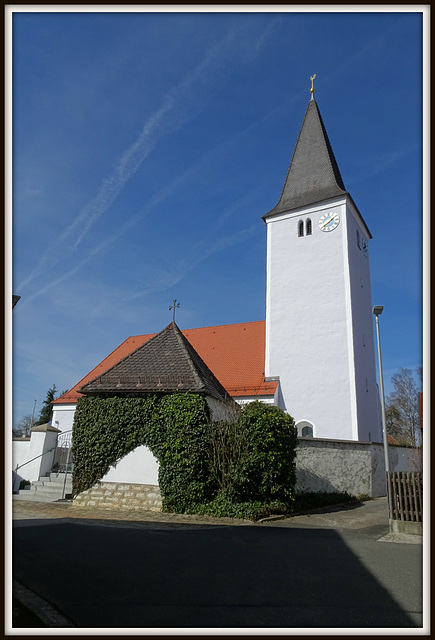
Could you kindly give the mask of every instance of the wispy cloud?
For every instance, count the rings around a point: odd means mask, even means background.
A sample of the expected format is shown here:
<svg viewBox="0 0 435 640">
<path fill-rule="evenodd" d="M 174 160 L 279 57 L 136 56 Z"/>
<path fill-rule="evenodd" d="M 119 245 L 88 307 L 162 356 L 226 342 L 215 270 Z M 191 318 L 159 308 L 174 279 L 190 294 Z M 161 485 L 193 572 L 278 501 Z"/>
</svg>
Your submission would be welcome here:
<svg viewBox="0 0 435 640">
<path fill-rule="evenodd" d="M 78 249 L 91 228 L 111 206 L 146 158 L 154 148 L 161 137 L 169 134 L 198 115 L 225 80 L 225 75 L 222 70 L 227 64 L 227 74 L 231 69 L 230 61 L 235 46 L 240 52 L 240 29 L 230 29 L 225 36 L 212 46 L 202 61 L 184 77 L 164 98 L 158 110 L 147 120 L 135 142 L 124 152 L 111 175 L 104 179 L 95 198 L 86 204 L 70 225 L 64 231 L 56 243 L 57 250 L 47 249 L 34 269 L 17 288 L 21 291 L 33 281 L 44 273 L 51 270 Z M 33 295 L 31 299 L 74 274 L 117 236 L 113 236 L 93 250 L 72 269 L 45 286 Z M 242 55 L 246 60 L 257 54 L 261 46 L 270 34 L 273 27 L 273 21 L 257 37 L 255 48 L 242 50 Z"/>
<path fill-rule="evenodd" d="M 258 230 L 258 225 L 256 224 L 245 228 L 235 233 L 220 237 L 214 242 L 204 242 L 196 244 L 191 250 L 189 255 L 185 255 L 176 262 L 171 270 L 162 270 L 154 279 L 150 284 L 138 291 L 130 292 L 127 297 L 129 301 L 139 298 L 145 297 L 156 291 L 161 291 L 166 290 L 176 285 L 181 281 L 200 264 L 213 255 L 222 252 L 247 240 L 255 234 Z"/>
<path fill-rule="evenodd" d="M 140 221 L 144 219 L 158 206 L 167 198 L 178 189 L 197 172 L 202 165 L 201 160 L 190 167 L 178 176 L 151 198 L 148 203 L 135 214 L 125 221 L 123 225 L 119 227 L 115 233 L 106 237 L 103 241 L 96 245 L 78 262 L 70 269 L 66 271 L 40 288 L 31 295 L 26 297 L 26 301 L 29 302 L 34 299 L 45 293 L 52 288 L 60 284 L 75 274 L 95 257 L 115 243 Z M 46 264 L 49 264 L 50 256 L 47 256 Z"/>
<path fill-rule="evenodd" d="M 410 149 L 406 148 L 407 149 L 400 149 L 396 151 L 378 153 L 371 158 L 369 163 L 367 163 L 358 171 L 357 176 L 352 182 L 352 186 L 354 187 L 360 184 L 363 184 L 388 170 L 399 162 L 409 154 Z"/>
</svg>

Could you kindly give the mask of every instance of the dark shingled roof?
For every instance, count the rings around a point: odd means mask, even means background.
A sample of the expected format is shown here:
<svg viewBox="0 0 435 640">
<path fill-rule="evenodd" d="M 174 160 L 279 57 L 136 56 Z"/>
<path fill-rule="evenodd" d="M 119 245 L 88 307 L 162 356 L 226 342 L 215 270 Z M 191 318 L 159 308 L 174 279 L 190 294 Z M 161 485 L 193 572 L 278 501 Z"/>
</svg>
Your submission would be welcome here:
<svg viewBox="0 0 435 640">
<path fill-rule="evenodd" d="M 191 392 L 212 396 L 217 399 L 226 400 L 229 396 L 224 388 L 207 366 L 173 321 L 162 331 L 140 346 L 106 371 L 80 388 L 80 392 L 89 395 L 160 393 L 158 392 L 171 393 L 176 391 Z"/>
<path fill-rule="evenodd" d="M 347 194 L 316 102 L 313 98 L 308 105 L 291 161 L 280 199 L 277 205 L 262 218 L 264 219 L 271 215 L 288 211 L 334 197 Z"/>
</svg>

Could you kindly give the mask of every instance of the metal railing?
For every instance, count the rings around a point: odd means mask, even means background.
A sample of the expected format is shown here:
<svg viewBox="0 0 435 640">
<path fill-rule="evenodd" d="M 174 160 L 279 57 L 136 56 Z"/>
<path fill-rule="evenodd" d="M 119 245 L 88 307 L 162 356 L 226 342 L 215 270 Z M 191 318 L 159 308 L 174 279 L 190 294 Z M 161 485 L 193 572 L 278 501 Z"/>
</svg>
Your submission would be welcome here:
<svg viewBox="0 0 435 640">
<path fill-rule="evenodd" d="M 16 466 L 15 470 L 12 471 L 17 474 L 17 470 L 21 468 L 39 458 L 49 453 L 55 449 L 56 449 L 56 446 L 54 446 L 41 454 L 21 464 Z"/>
<path fill-rule="evenodd" d="M 13 476 L 12 483 L 13 493 L 17 493 L 17 491 L 15 491 L 15 481 L 18 476 L 18 469 L 22 468 L 23 467 L 37 459 L 53 451 L 56 447 L 53 447 L 48 450 L 37 456 L 19 465 L 18 464 L 12 472 L 15 474 L 15 479 Z"/>
<path fill-rule="evenodd" d="M 18 475 L 18 470 L 37 459 L 42 457 L 53 451 L 60 449 L 67 449 L 66 461 L 65 468 L 65 474 L 63 492 L 62 499 L 65 495 L 66 481 L 69 469 L 69 468 L 73 469 L 73 463 L 70 462 L 71 444 L 71 436 L 67 436 L 66 438 L 61 438 L 67 434 L 72 434 L 72 429 L 67 431 L 59 433 L 56 445 L 39 455 L 21 464 L 16 466 L 13 470 L 13 475 L 14 473 L 16 478 Z M 59 445 L 59 438 L 62 441 Z M 13 488 L 15 482 L 13 478 Z"/>
</svg>

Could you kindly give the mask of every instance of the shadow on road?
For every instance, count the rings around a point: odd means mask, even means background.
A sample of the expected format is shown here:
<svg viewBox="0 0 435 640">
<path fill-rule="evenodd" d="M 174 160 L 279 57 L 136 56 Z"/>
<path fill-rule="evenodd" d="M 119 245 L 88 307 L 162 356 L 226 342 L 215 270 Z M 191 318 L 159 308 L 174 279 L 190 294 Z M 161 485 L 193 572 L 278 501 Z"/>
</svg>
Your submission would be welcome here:
<svg viewBox="0 0 435 640">
<path fill-rule="evenodd" d="M 23 522 L 14 528 L 13 555 L 13 577 L 49 602 L 80 628 L 315 628 L 405 628 L 418 626 L 373 576 L 335 530 L 297 529 L 251 526 L 220 526 L 180 525 L 176 528 L 155 522 L 153 527 L 109 521 L 94 523 L 36 520 Z M 396 568 L 398 581 L 403 578 L 399 561 Z M 382 545 L 373 541 L 373 548 L 382 551 Z"/>
</svg>

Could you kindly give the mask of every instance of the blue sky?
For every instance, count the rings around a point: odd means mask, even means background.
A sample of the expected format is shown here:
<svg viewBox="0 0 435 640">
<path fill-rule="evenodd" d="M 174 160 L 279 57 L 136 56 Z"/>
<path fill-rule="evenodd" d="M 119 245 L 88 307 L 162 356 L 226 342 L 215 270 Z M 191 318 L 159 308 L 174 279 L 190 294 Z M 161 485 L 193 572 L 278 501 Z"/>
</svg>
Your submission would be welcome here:
<svg viewBox="0 0 435 640">
<path fill-rule="evenodd" d="M 414 369 L 422 364 L 422 245 L 423 211 L 422 169 L 423 47 L 421 10 L 380 12 L 310 12 L 308 4 L 306 12 L 124 12 L 15 12 L 12 16 L 12 194 L 10 199 L 12 291 L 22 297 L 13 311 L 13 424 L 36 408 L 36 416 L 52 383 L 61 391 L 70 388 L 129 336 L 161 331 L 173 318 L 168 308 L 174 298 L 181 302 L 176 319 L 181 329 L 265 319 L 266 229 L 261 217 L 277 203 L 310 95 L 310 76 L 316 73 L 315 94 L 345 185 L 371 229 L 370 256 L 373 304 L 382 304 L 381 335 L 386 393 L 391 389 L 389 380 L 399 367 Z"/>
</svg>

